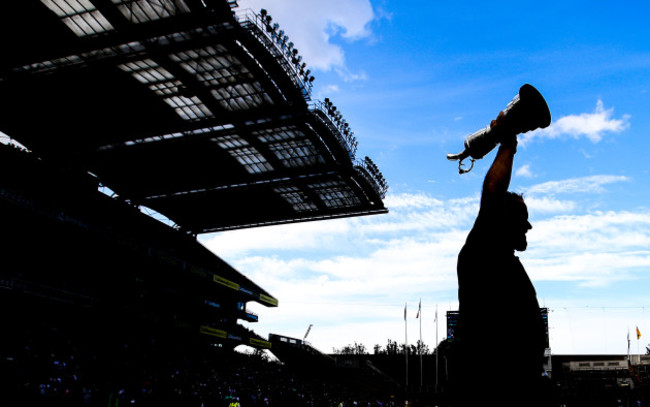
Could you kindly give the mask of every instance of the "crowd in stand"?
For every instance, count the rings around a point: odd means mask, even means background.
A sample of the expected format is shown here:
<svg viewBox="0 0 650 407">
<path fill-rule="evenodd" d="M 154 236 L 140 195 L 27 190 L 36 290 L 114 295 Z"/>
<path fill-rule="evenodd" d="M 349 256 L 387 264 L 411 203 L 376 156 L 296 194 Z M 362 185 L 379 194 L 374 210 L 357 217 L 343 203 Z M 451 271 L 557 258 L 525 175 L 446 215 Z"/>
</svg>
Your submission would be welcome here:
<svg viewBox="0 0 650 407">
<path fill-rule="evenodd" d="M 133 406 L 244 407 L 264 406 L 363 407 L 403 406 L 406 402 L 400 396 L 368 390 L 329 373 L 296 371 L 290 366 L 269 360 L 260 354 L 245 354 L 212 345 L 195 337 L 192 341 L 162 332 L 148 336 L 133 336 L 110 333 L 71 331 L 52 327 L 30 329 L 28 324 L 5 328 L 0 340 L 0 407 L 23 406 L 93 406 L 110 407 Z M 582 406 L 617 406 L 624 401 L 644 406 L 648 398 L 647 387 L 631 392 L 612 383 L 605 386 L 603 380 L 583 375 L 573 377 L 555 405 Z M 436 405 L 426 401 L 414 405 Z"/>
<path fill-rule="evenodd" d="M 194 406 L 198 407 L 301 406 L 392 406 L 397 404 L 389 397 L 371 397 L 333 378 L 298 374 L 280 363 L 271 361 L 256 355 L 248 355 L 201 343 L 176 342 L 178 338 L 153 337 L 116 341 L 120 336 L 112 336 L 103 340 L 93 340 L 94 335 L 81 338 L 70 337 L 68 333 L 51 328 L 46 332 L 26 332 L 3 341 L 0 351 L 0 406 L 100 406 L 104 407 L 135 406 Z"/>
<path fill-rule="evenodd" d="M 4 311 L 0 341 L 0 407 L 26 406 L 115 407 L 138 406 L 237 407 L 276 406 L 348 407 L 405 406 L 404 394 L 389 393 L 383 384 L 349 380 L 341 370 L 295 368 L 295 364 L 270 361 L 259 354 L 245 354 L 211 344 L 210 337 L 186 330 L 180 335 L 176 329 L 161 330 L 152 324 L 146 326 L 140 319 L 125 323 L 121 317 L 93 320 L 89 313 L 70 316 L 70 310 L 48 307 L 36 307 L 34 312 L 18 312 L 9 305 L 0 303 Z M 650 398 L 647 370 L 638 374 L 645 381 L 632 387 L 629 375 L 625 376 L 629 387 L 621 387 L 617 377 L 605 372 L 598 375 L 568 371 L 561 379 L 562 367 L 557 365 L 557 406 L 619 406 L 619 400 L 645 406 Z M 423 406 L 446 405 L 435 398 L 426 399 L 424 394 L 413 394 L 420 398 L 412 405 Z M 63 321 L 55 320 L 57 315 L 66 315 Z"/>
</svg>

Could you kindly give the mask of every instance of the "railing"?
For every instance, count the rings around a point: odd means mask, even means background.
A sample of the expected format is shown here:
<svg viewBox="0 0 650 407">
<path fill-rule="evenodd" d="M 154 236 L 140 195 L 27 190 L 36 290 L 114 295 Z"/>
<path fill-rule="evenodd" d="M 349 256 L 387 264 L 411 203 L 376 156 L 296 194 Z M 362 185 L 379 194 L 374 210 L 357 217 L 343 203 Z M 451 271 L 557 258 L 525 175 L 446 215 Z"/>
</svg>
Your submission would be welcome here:
<svg viewBox="0 0 650 407">
<path fill-rule="evenodd" d="M 281 30 L 278 23 L 272 23 L 272 18 L 265 9 L 261 9 L 259 15 L 248 9 L 237 12 L 236 17 L 241 26 L 247 29 L 274 55 L 279 59 L 280 64 L 299 89 L 301 89 L 303 97 L 306 101 L 310 101 L 314 78 L 299 54 L 298 49 L 294 47 L 294 43 L 290 41 L 284 30 Z"/>
<path fill-rule="evenodd" d="M 348 123 L 342 118 L 341 114 L 328 98 L 325 98 L 323 102 L 319 101 L 312 103 L 312 110 L 318 110 L 330 120 L 323 120 L 324 124 L 329 127 L 331 131 L 335 136 L 340 144 L 348 153 L 352 161 L 355 160 L 358 143 Z"/>
<path fill-rule="evenodd" d="M 314 79 L 298 51 L 278 23 L 274 23 L 272 18 L 264 8 L 257 14 L 248 9 L 237 12 L 236 17 L 240 25 L 248 30 L 274 55 L 279 59 L 280 64 L 302 92 L 304 99 L 309 101 L 311 97 L 312 83 Z M 322 112 L 328 120 L 323 120 L 324 124 L 329 127 L 341 145 L 347 152 L 359 171 L 373 186 L 383 200 L 388 188 L 386 181 L 374 162 L 368 157 L 363 160 L 355 160 L 358 143 L 348 123 L 342 118 L 341 114 L 327 97 L 323 102 L 317 101 L 312 104 L 312 109 Z"/>
<path fill-rule="evenodd" d="M 365 157 L 365 159 L 356 161 L 355 165 L 361 174 L 366 177 L 373 186 L 381 198 L 384 199 L 386 193 L 388 189 L 388 184 L 376 165 L 369 157 Z"/>
</svg>

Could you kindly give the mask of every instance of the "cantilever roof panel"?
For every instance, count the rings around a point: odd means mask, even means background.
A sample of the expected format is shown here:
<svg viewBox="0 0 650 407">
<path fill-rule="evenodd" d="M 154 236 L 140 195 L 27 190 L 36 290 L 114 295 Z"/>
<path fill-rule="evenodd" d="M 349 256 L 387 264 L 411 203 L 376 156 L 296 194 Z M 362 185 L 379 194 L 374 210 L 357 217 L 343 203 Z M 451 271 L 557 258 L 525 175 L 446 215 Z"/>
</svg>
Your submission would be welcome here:
<svg viewBox="0 0 650 407">
<path fill-rule="evenodd" d="M 153 208 L 194 234 L 240 227 L 386 212 L 382 202 L 386 181 L 374 166 L 371 172 L 363 162 L 355 162 L 356 140 L 335 106 L 310 103 L 311 78 L 297 51 L 265 13 L 236 18 L 232 11 L 235 2 L 226 0 L 26 0 L 0 3 L 0 36 L 13 39 L 0 45 L 0 129 L 42 158 L 90 172 L 128 202 Z M 39 27 L 38 32 L 25 27 Z"/>
<path fill-rule="evenodd" d="M 344 176 L 335 173 L 314 176 L 314 179 L 289 179 L 252 185 L 245 185 L 224 189 L 198 191 L 185 195 L 175 195 L 146 199 L 146 205 L 162 213 L 171 214 L 170 218 L 178 219 L 191 230 L 198 230 L 202 232 L 219 231 L 247 227 L 255 227 L 276 224 L 375 214 L 386 212 L 383 207 L 365 197 L 361 192 L 363 180 L 355 176 L 351 181 Z M 188 211 L 188 207 L 195 209 Z"/>
</svg>

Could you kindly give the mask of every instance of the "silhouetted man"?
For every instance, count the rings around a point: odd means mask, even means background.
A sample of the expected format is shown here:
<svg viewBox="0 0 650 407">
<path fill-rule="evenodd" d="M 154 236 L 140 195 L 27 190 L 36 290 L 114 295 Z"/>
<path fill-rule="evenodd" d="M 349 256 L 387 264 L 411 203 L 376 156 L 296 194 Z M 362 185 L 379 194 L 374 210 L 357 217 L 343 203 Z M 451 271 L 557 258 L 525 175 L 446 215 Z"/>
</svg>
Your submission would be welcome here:
<svg viewBox="0 0 650 407">
<path fill-rule="evenodd" d="M 502 139 L 495 158 L 484 180 L 479 213 L 474 225 L 459 255 L 457 268 L 459 287 L 458 361 L 455 367 L 458 406 L 531 406 L 542 405 L 539 387 L 541 380 L 545 342 L 545 330 L 534 287 L 514 251 L 525 251 L 527 245 L 526 234 L 532 227 L 528 220 L 528 212 L 522 196 L 508 191 L 517 144 L 516 134 L 509 134 Z M 491 123 L 492 127 L 499 125 L 500 116 Z"/>
</svg>

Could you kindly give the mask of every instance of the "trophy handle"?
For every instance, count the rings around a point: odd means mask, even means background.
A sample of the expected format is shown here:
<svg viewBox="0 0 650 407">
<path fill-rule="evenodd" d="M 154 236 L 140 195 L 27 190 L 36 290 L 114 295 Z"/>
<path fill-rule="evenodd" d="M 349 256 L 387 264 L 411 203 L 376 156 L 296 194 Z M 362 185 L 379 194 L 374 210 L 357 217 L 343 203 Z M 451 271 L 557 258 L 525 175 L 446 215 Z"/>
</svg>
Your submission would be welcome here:
<svg viewBox="0 0 650 407">
<path fill-rule="evenodd" d="M 474 164 L 476 160 L 474 158 L 470 158 L 471 164 L 469 168 L 467 169 L 464 168 L 463 160 L 460 160 L 459 163 L 458 167 L 459 169 L 459 174 L 462 174 L 470 172 L 473 168 Z"/>
<path fill-rule="evenodd" d="M 454 161 L 458 160 L 459 162 L 458 164 L 459 174 L 469 173 L 472 169 L 476 160 L 474 158 L 470 158 L 471 164 L 469 168 L 465 169 L 465 165 L 463 161 L 470 156 L 467 150 L 464 150 L 463 152 L 456 154 L 447 154 L 447 160 Z"/>
</svg>

